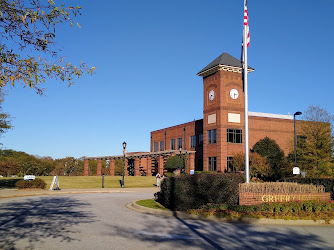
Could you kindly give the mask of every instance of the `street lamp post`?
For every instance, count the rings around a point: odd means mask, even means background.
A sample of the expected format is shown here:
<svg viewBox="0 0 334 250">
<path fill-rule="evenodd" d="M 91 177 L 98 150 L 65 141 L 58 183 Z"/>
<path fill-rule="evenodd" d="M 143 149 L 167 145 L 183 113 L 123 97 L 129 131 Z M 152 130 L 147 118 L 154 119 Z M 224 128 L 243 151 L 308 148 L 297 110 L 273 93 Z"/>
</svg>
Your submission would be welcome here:
<svg viewBox="0 0 334 250">
<path fill-rule="evenodd" d="M 296 116 L 298 115 L 302 115 L 302 112 L 298 111 L 294 114 L 294 155 L 295 165 L 293 170 L 293 174 L 299 174 L 300 172 L 299 168 L 297 166 L 296 148 L 297 143 L 296 130 Z"/>
<path fill-rule="evenodd" d="M 104 183 L 105 171 L 103 168 L 102 181 L 102 188 L 104 188 Z M 110 161 L 111 160 L 106 160 L 106 169 L 108 165 L 109 165 Z"/>
<path fill-rule="evenodd" d="M 188 152 L 186 148 L 185 153 L 185 173 L 187 173 L 187 162 Z"/>
<path fill-rule="evenodd" d="M 126 143 L 124 140 L 123 145 L 123 164 L 122 168 L 123 166 L 122 171 L 122 180 L 121 187 L 124 187 L 124 182 L 125 168 L 125 164 L 126 148 Z"/>
<path fill-rule="evenodd" d="M 182 170 L 181 156 L 182 150 L 181 146 L 179 149 L 180 155 L 179 154 L 180 158 L 180 174 Z"/>
</svg>

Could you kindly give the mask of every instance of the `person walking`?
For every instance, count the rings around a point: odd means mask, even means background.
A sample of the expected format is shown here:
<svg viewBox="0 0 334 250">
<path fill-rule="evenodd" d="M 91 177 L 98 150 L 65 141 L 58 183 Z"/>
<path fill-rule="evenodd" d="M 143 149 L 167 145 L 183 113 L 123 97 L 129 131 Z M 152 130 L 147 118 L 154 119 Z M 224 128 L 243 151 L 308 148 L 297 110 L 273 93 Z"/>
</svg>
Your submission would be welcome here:
<svg viewBox="0 0 334 250">
<path fill-rule="evenodd" d="M 158 188 L 160 186 L 160 182 L 161 174 L 160 176 L 159 171 L 156 175 L 157 185 Z"/>
</svg>

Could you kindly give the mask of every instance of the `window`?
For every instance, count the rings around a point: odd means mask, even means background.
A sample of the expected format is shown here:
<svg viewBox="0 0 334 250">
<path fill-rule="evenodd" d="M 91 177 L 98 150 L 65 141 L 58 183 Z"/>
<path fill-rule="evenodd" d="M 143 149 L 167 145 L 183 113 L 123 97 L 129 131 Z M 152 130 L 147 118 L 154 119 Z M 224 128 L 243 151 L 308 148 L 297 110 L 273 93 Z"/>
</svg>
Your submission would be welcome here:
<svg viewBox="0 0 334 250">
<path fill-rule="evenodd" d="M 208 167 L 209 171 L 217 171 L 217 157 L 208 157 Z"/>
<path fill-rule="evenodd" d="M 178 138 L 178 149 L 181 148 L 182 148 L 182 138 Z"/>
<path fill-rule="evenodd" d="M 190 136 L 190 148 L 192 148 L 196 147 L 196 136 Z"/>
<path fill-rule="evenodd" d="M 157 152 L 158 150 L 158 142 L 155 142 L 154 145 L 154 152 Z"/>
<path fill-rule="evenodd" d="M 235 170 L 233 166 L 233 157 L 227 157 L 227 172 L 235 172 Z"/>
<path fill-rule="evenodd" d="M 160 151 L 164 151 L 164 142 L 162 140 L 160 143 Z"/>
<path fill-rule="evenodd" d="M 242 130 L 236 129 L 227 129 L 227 142 L 230 143 L 242 143 Z"/>
<path fill-rule="evenodd" d="M 213 144 L 217 142 L 217 129 L 212 129 L 214 130 L 208 130 L 208 144 Z"/>
<path fill-rule="evenodd" d="M 200 134 L 199 137 L 199 146 L 203 145 L 203 134 Z"/>
<path fill-rule="evenodd" d="M 173 150 L 175 150 L 175 139 L 171 139 L 171 145 L 170 149 Z"/>
</svg>

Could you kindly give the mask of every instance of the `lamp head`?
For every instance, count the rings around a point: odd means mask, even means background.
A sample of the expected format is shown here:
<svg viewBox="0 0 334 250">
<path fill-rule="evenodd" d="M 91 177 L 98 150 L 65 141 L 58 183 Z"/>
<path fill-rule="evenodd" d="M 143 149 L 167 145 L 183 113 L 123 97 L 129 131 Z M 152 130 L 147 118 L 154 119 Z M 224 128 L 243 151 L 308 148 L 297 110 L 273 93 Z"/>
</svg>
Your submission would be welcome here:
<svg viewBox="0 0 334 250">
<path fill-rule="evenodd" d="M 179 149 L 180 155 L 182 151 L 182 150 L 181 146 Z"/>
<path fill-rule="evenodd" d="M 298 111 L 293 115 L 297 116 L 295 115 L 302 115 L 302 112 Z"/>
<path fill-rule="evenodd" d="M 126 147 L 126 143 L 127 144 L 124 140 L 123 144 L 123 148 L 125 151 Z"/>
</svg>

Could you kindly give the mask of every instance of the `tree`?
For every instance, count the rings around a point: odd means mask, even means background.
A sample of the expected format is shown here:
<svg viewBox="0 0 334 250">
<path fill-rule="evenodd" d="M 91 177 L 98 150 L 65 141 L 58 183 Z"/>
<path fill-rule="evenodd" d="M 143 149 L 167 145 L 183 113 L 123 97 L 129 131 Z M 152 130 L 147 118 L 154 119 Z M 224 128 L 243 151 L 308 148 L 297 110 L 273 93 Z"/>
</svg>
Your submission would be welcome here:
<svg viewBox="0 0 334 250">
<path fill-rule="evenodd" d="M 38 0 L 2 0 L 0 3 L 0 33 L 2 38 L 0 42 L 0 90 L 5 86 L 9 84 L 14 85 L 19 83 L 34 89 L 41 95 L 45 89 L 39 87 L 40 84 L 45 82 L 46 78 L 53 78 L 68 82 L 69 86 L 74 83 L 73 77 L 79 77 L 85 72 L 92 74 L 96 67 L 88 68 L 86 64 L 82 63 L 78 66 L 73 65 L 58 55 L 59 49 L 55 46 L 56 28 L 59 24 L 66 23 L 73 25 L 72 16 L 76 17 L 80 12 L 81 7 L 67 7 L 64 5 L 56 6 L 53 0 L 44 1 Z M 76 24 L 80 29 L 80 24 Z"/>
<path fill-rule="evenodd" d="M 186 165 L 186 157 L 184 156 L 181 157 L 177 155 L 176 155 L 167 159 L 165 163 L 164 168 L 167 169 L 168 172 L 172 172 L 177 169 L 185 169 Z"/>
<path fill-rule="evenodd" d="M 122 159 L 115 159 L 115 175 L 122 175 L 122 171 L 123 167 Z"/>
<path fill-rule="evenodd" d="M 297 131 L 298 135 L 297 144 L 297 165 L 300 167 L 301 171 L 306 171 L 308 177 L 326 177 L 334 175 L 334 168 L 332 151 L 333 141 L 333 137 L 331 133 L 331 127 L 334 119 L 332 115 L 330 115 L 326 109 L 323 109 L 318 106 L 310 106 L 303 114 L 304 121 L 299 122 Z M 294 154 L 291 152 L 289 159 L 294 162 Z"/>
<path fill-rule="evenodd" d="M 79 160 L 74 158 L 75 157 L 66 157 L 64 158 L 55 160 L 55 167 L 51 173 L 49 174 L 54 175 L 73 176 L 78 175 L 78 171 L 80 170 L 81 172 L 83 169 L 83 163 L 80 163 L 79 165 Z M 80 164 L 80 169 L 79 167 Z"/>
<path fill-rule="evenodd" d="M 20 171 L 20 164 L 16 161 L 17 160 L 11 157 L 7 157 L 9 158 L 1 159 L 0 164 L 0 175 L 7 176 L 7 177 L 12 175 L 14 174 L 18 174 Z"/>
<path fill-rule="evenodd" d="M 251 178 L 258 178 L 262 180 L 263 180 L 267 179 L 270 174 L 270 167 L 267 161 L 266 157 L 263 157 L 257 153 L 253 152 L 252 151 L 249 155 L 249 160 L 250 174 Z M 239 153 L 235 155 L 234 155 L 232 163 L 236 171 L 245 171 L 245 154 L 243 153 Z"/>
<path fill-rule="evenodd" d="M 268 137 L 265 137 L 265 138 L 258 141 L 254 146 L 252 150 L 257 153 L 263 157 L 266 157 L 267 161 L 270 166 L 271 170 L 271 176 L 272 180 L 277 180 L 282 178 L 282 167 L 284 159 L 284 153 L 276 142 Z"/>
<path fill-rule="evenodd" d="M 12 126 L 10 122 L 10 115 L 6 113 L 3 112 L 2 108 L 2 104 L 4 100 L 3 98 L 3 94 L 0 89 L 0 136 L 8 130 L 12 128 Z"/>
</svg>

